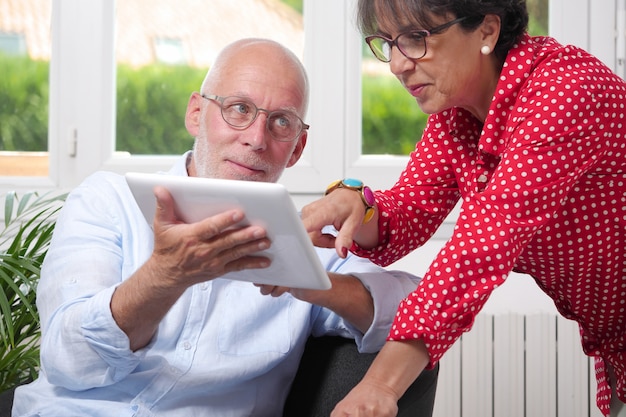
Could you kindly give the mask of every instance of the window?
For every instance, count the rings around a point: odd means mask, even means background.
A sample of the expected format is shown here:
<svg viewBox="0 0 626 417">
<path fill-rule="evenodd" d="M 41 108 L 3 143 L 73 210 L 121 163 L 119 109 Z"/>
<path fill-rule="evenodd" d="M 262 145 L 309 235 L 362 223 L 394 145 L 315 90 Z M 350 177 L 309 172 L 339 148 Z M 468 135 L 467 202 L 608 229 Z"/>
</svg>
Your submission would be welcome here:
<svg viewBox="0 0 626 417">
<path fill-rule="evenodd" d="M 170 38 L 154 38 L 154 44 L 156 61 L 163 64 L 176 65 L 185 64 L 187 61 L 184 51 L 182 40 Z"/>
<path fill-rule="evenodd" d="M 6 4 L 0 6 L 0 15 L 4 15 L 0 22 L 0 66 L 2 73 L 0 80 L 0 176 L 18 177 L 13 182 L 30 182 L 29 177 L 47 177 L 49 172 L 47 155 L 48 145 L 49 64 L 50 54 L 50 19 L 51 3 L 32 0 L 19 1 L 19 7 L 3 9 Z"/>
<path fill-rule="evenodd" d="M 0 32 L 0 52 L 6 55 L 14 55 L 23 56 L 27 54 L 26 44 L 23 34 L 13 33 L 6 33 Z"/>
<path fill-rule="evenodd" d="M 4 34 L 24 33 L 26 49 L 34 62 L 45 62 L 49 80 L 37 108 L 44 112 L 36 118 L 44 121 L 49 140 L 38 148 L 49 155 L 50 163 L 43 176 L 35 176 L 24 184 L 19 177 L 3 175 L 0 179 L 2 189 L 20 187 L 73 187 L 95 170 L 104 169 L 123 173 L 132 170 L 152 172 L 169 166 L 179 149 L 171 149 L 170 143 L 189 149 L 191 138 L 179 133 L 142 132 L 139 125 L 123 128 L 127 137 L 166 138 L 168 148 L 143 150 L 132 148 L 120 134 L 120 114 L 130 114 L 127 110 L 140 104 L 141 94 L 129 95 L 115 94 L 125 86 L 118 77 L 121 73 L 118 54 L 124 53 L 124 44 L 130 45 L 126 53 L 132 59 L 122 65 L 130 71 L 144 67 L 145 56 L 156 59 L 155 38 L 179 40 L 185 59 L 183 64 L 161 66 L 205 70 L 210 65 L 211 51 L 220 49 L 225 42 L 240 37 L 271 33 L 265 28 L 258 29 L 264 20 L 272 27 L 300 24 L 301 34 L 276 39 L 289 45 L 298 45 L 313 87 L 307 122 L 311 125 L 309 140 L 303 156 L 296 166 L 287 170 L 281 181 L 298 196 L 317 196 L 331 180 L 346 176 L 360 177 L 373 187 L 389 187 L 406 163 L 406 147 L 390 150 L 378 147 L 383 140 L 374 139 L 372 148 L 362 145 L 362 83 L 363 43 L 354 26 L 355 0 L 304 0 L 301 13 L 287 8 L 267 19 L 259 19 L 255 3 L 275 4 L 278 0 L 213 1 L 200 12 L 190 9 L 203 18 L 195 24 L 167 24 L 171 20 L 181 22 L 178 13 L 191 8 L 178 5 L 160 16 L 125 8 L 134 0 L 90 0 L 89 7 L 84 7 L 84 0 L 53 0 L 45 2 L 47 17 L 35 21 L 36 39 L 47 39 L 47 46 L 31 48 L 32 43 L 27 33 L 12 27 L 0 27 Z M 604 1 L 591 7 L 591 0 L 549 0 L 550 33 L 562 42 L 576 44 L 591 51 L 617 70 L 624 55 L 616 38 L 617 9 L 624 1 Z M 195 43 L 204 27 L 219 26 L 211 48 Z M 124 42 L 122 37 L 143 25 L 148 41 Z M 300 19 L 299 23 L 279 24 L 276 16 L 294 12 Z M 255 16 L 255 32 L 240 22 L 247 16 Z M 168 124 L 182 124 L 182 114 L 176 114 L 177 108 Z M 223 1 L 231 6 L 218 14 L 215 6 Z M 14 111 L 14 107 L 3 107 L 0 118 Z M 128 14 L 135 17 L 127 24 L 122 24 L 120 19 Z M 174 42 L 163 46 L 168 50 L 180 51 Z M 41 8 L 41 1 L 21 0 L 19 4 L 35 3 Z M 43 51 L 52 45 L 52 61 Z M 151 7 L 149 13 L 159 13 L 160 8 Z M 23 136 L 19 140 L 21 146 L 27 144 Z M 29 122 L 27 132 L 35 131 Z M 156 23 L 163 31 L 157 33 Z M 16 22 L 10 18 L 2 21 Z"/>
</svg>

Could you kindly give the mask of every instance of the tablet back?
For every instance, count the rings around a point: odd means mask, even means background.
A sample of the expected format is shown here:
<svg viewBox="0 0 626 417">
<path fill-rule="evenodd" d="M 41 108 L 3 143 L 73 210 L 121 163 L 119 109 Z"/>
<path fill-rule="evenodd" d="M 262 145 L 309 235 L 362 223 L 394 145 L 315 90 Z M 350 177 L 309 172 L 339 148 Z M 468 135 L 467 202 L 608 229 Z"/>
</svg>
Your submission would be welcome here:
<svg viewBox="0 0 626 417">
<path fill-rule="evenodd" d="M 152 226 L 156 205 L 153 189 L 158 184 L 168 189 L 176 204 L 176 212 L 180 219 L 188 223 L 196 222 L 233 207 L 241 207 L 246 214 L 245 224 L 261 225 L 265 228 L 272 243 L 269 249 L 258 253 L 273 260 L 269 268 L 239 271 L 226 274 L 222 278 L 265 284 L 277 285 L 298 288 L 329 289 L 332 285 L 309 238 L 286 188 L 280 184 L 270 183 L 174 176 L 162 174 L 126 173 L 126 180 L 148 223 Z"/>
</svg>

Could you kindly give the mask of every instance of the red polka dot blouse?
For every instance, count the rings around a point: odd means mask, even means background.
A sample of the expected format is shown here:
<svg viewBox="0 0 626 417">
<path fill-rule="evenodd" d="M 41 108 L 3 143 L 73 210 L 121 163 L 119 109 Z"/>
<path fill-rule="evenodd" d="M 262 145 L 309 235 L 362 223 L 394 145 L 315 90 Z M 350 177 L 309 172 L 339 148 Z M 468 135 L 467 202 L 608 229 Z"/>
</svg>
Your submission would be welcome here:
<svg viewBox="0 0 626 417">
<path fill-rule="evenodd" d="M 452 235 L 433 261 L 419 287 L 402 302 L 389 336 L 391 340 L 423 339 L 428 347 L 432 367 L 461 334 L 471 328 L 474 318 L 494 289 L 503 283 L 511 271 L 529 274 L 554 301 L 561 315 L 579 322 L 584 353 L 597 357 L 598 406 L 608 416 L 610 388 L 606 380 L 606 362 L 616 370 L 618 397 L 626 403 L 626 83 L 596 58 L 575 47 L 561 45 L 551 38 L 524 38 L 506 58 L 487 118 L 483 124 L 462 108 L 454 108 L 430 116 L 427 126 L 398 182 L 390 190 L 375 193 L 379 210 L 380 246 L 370 251 L 354 248 L 357 253 L 383 265 L 392 263 L 420 246 L 430 238 L 458 201 L 462 200 L 460 213 Z"/>
</svg>

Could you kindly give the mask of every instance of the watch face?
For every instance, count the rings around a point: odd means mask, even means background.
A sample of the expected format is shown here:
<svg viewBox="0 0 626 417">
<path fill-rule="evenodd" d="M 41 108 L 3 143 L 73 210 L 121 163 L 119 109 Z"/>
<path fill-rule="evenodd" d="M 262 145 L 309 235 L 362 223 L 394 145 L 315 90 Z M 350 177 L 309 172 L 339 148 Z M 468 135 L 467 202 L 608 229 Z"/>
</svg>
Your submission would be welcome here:
<svg viewBox="0 0 626 417">
<path fill-rule="evenodd" d="M 367 186 L 365 186 L 362 191 L 364 199 L 369 206 L 374 206 L 375 204 L 375 197 L 373 191 Z"/>
</svg>

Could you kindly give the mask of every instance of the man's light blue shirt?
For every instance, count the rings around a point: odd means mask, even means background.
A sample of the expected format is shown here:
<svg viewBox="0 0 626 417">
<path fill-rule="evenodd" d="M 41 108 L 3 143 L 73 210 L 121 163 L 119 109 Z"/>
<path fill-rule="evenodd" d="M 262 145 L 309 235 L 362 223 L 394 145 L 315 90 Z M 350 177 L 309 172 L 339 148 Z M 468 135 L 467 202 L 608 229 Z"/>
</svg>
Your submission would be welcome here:
<svg viewBox="0 0 626 417">
<path fill-rule="evenodd" d="M 41 373 L 37 381 L 17 389 L 12 416 L 104 417 L 147 416 L 262 416 L 275 417 L 280 415 L 308 336 L 331 334 L 354 338 L 360 351 L 379 351 L 387 335 L 400 300 L 416 287 L 418 278 L 396 271 L 387 271 L 356 255 L 341 260 L 332 249 L 317 249 L 320 259 L 328 271 L 354 275 L 371 291 L 375 307 L 374 323 L 364 335 L 331 311 L 301 301 L 287 294 L 277 298 L 261 295 L 258 288 L 249 283 L 222 279 L 216 279 L 190 287 L 165 316 L 151 344 L 136 352 L 130 351 L 128 338 L 114 321 L 109 306 L 114 290 L 149 258 L 153 248 L 153 233 L 137 205 L 123 177 L 117 174 L 100 172 L 89 177 L 70 194 L 58 220 L 52 244 L 45 261 L 38 290 L 38 306 L 42 322 Z M 170 175 L 186 175 L 186 155 L 169 171 Z"/>
</svg>

